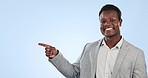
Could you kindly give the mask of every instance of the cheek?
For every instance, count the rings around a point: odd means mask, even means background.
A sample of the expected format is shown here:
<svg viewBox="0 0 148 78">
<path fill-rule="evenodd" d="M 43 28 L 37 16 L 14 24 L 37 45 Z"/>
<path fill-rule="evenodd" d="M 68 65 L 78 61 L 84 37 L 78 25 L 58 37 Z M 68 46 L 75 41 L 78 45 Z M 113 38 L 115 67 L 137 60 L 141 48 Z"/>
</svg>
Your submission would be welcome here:
<svg viewBox="0 0 148 78">
<path fill-rule="evenodd" d="M 120 23 L 118 22 L 116 23 L 112 24 L 116 27 L 120 26 Z"/>
<path fill-rule="evenodd" d="M 104 29 L 104 25 L 101 24 L 100 27 L 100 29 Z"/>
<path fill-rule="evenodd" d="M 104 29 L 103 26 L 100 26 L 100 30 L 102 31 Z"/>
<path fill-rule="evenodd" d="M 102 26 L 100 26 L 100 30 L 102 34 L 104 31 L 104 27 Z"/>
</svg>

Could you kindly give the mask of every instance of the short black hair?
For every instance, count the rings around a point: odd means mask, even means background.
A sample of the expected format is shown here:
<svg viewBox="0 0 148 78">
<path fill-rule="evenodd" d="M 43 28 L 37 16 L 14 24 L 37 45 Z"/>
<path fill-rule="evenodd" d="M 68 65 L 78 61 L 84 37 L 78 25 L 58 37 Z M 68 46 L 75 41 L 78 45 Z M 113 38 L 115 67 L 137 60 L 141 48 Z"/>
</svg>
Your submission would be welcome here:
<svg viewBox="0 0 148 78">
<path fill-rule="evenodd" d="M 121 13 L 120 9 L 116 6 L 111 4 L 107 4 L 103 6 L 99 12 L 99 17 L 103 11 L 112 10 L 116 11 L 118 15 L 119 21 L 121 18 Z"/>
</svg>

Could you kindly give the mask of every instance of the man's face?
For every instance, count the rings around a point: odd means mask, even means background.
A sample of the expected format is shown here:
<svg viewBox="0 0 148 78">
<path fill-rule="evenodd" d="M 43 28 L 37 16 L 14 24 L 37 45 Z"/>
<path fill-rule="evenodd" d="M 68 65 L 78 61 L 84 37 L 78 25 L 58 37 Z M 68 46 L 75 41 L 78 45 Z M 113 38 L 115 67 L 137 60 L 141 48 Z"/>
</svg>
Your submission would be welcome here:
<svg viewBox="0 0 148 78">
<path fill-rule="evenodd" d="M 102 33 L 105 37 L 109 37 L 118 36 L 119 35 L 120 37 L 120 31 L 119 27 L 121 26 L 122 20 L 119 20 L 117 12 L 113 10 L 106 10 L 108 11 L 103 11 L 100 16 L 100 22 L 101 24 L 100 29 Z"/>
</svg>

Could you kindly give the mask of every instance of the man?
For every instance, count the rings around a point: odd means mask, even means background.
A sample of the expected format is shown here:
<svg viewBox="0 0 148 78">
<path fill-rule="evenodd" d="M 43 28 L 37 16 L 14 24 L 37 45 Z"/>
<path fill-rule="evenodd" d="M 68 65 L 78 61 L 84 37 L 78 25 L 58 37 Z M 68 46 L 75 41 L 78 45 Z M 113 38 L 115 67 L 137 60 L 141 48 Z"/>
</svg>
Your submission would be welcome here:
<svg viewBox="0 0 148 78">
<path fill-rule="evenodd" d="M 110 4 L 106 4 L 108 5 L 103 6 L 100 11 L 99 13 L 100 27 L 101 32 L 104 36 L 104 38 L 99 40 L 98 41 L 86 44 L 80 58 L 74 63 L 72 64 L 69 63 L 55 47 L 53 47 L 50 45 L 42 43 L 39 43 L 39 45 L 45 47 L 46 52 L 45 50 L 46 55 L 49 59 L 49 60 L 65 77 L 70 78 L 147 78 L 146 65 L 144 54 L 144 52 L 140 49 L 131 44 L 124 39 L 120 33 L 120 26 L 122 25 L 121 12 L 118 7 L 115 6 Z"/>
</svg>

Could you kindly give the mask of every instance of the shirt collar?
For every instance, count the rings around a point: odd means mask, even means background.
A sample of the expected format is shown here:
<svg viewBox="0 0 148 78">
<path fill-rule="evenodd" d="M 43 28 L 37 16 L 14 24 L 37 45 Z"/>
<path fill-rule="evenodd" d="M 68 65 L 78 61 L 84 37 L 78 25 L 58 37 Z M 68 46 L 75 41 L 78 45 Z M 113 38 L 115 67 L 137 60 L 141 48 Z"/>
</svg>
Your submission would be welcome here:
<svg viewBox="0 0 148 78">
<path fill-rule="evenodd" d="M 123 41 L 123 37 L 121 37 L 120 41 L 112 48 L 111 49 L 115 48 L 120 49 L 122 45 Z M 103 45 L 109 48 L 105 42 L 104 38 L 101 45 L 102 47 Z"/>
</svg>

